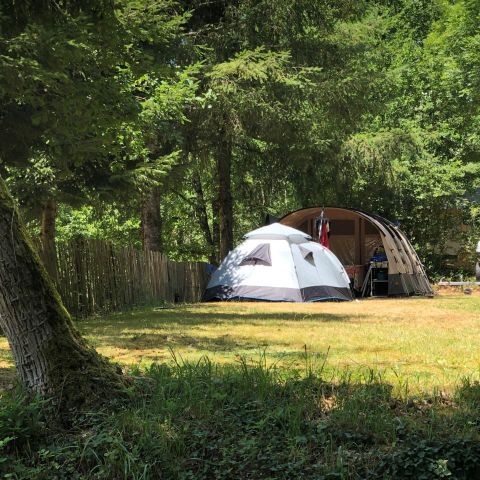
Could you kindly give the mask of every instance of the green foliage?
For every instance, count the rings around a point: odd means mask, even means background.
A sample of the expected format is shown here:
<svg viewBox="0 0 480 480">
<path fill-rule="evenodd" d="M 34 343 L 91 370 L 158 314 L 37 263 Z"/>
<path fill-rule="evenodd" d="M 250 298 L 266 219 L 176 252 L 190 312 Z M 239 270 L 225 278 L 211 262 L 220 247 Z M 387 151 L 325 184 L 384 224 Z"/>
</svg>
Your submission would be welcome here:
<svg viewBox="0 0 480 480">
<path fill-rule="evenodd" d="M 57 239 L 59 243 L 66 242 L 79 237 L 106 239 L 116 245 L 124 245 L 126 244 L 140 246 L 140 239 L 138 234 L 140 227 L 139 221 L 133 213 L 125 210 L 122 205 L 105 204 L 96 208 L 86 206 L 77 209 L 66 206 L 61 207 L 58 215 L 57 226 Z"/>
<path fill-rule="evenodd" d="M 47 403 L 39 399 L 34 399 L 28 398 L 21 390 L 17 389 L 2 398 L 2 407 L 0 411 L 0 455 L 6 452 L 24 451 L 28 451 L 31 446 L 44 437 L 44 416 L 42 412 L 46 407 Z"/>
<path fill-rule="evenodd" d="M 479 96 L 480 39 L 475 19 L 479 19 L 480 5 L 474 0 L 330 1 L 282 0 L 277 2 L 244 0 L 206 6 L 204 2 L 120 0 L 113 5 L 108 2 L 8 2 L 0 7 L 0 169 L 30 220 L 38 216 L 38 208 L 47 197 L 76 208 L 122 203 L 134 223 L 139 221 L 142 201 L 153 187 L 160 187 L 166 252 L 176 259 L 208 259 L 218 247 L 219 187 L 217 172 L 219 157 L 226 158 L 232 170 L 233 226 L 236 239 L 263 222 L 267 214 L 280 217 L 292 209 L 314 205 L 335 205 L 361 208 L 400 221 L 432 274 L 445 275 L 451 266 L 452 239 L 465 269 L 472 265 L 471 248 L 479 234 L 478 203 L 480 145 Z M 80 227 L 90 235 L 111 238 L 106 229 Z M 119 234 L 127 243 L 140 243 L 131 235 Z M 195 190 L 199 176 L 204 198 Z M 70 216 L 75 223 L 84 214 Z"/>
<path fill-rule="evenodd" d="M 480 453 L 480 447 L 479 442 L 471 439 L 454 439 L 443 441 L 427 441 L 414 437 L 405 442 L 399 443 L 397 450 L 385 456 L 381 461 L 375 472 L 378 478 L 395 478 L 425 480 L 446 478 L 464 480 L 477 477 L 480 472 L 480 468 L 477 460 Z"/>
<path fill-rule="evenodd" d="M 25 207 L 32 211 L 46 198 L 54 198 L 69 204 L 94 202 L 100 195 L 111 200 L 127 189 L 134 195 L 160 182 L 178 159 L 177 149 L 171 143 L 169 121 L 177 119 L 187 98 L 191 98 L 196 86 L 189 73 L 191 68 L 184 70 L 164 63 L 173 61 L 180 42 L 180 32 L 186 16 L 176 13 L 173 2 L 120 2 L 115 10 L 106 7 L 100 18 L 97 10 L 71 8 L 70 4 L 52 4 L 53 8 L 26 9 L 22 24 L 17 22 L 14 9 L 5 9 L 0 17 L 2 36 L 0 40 L 0 73 L 2 80 L 0 95 L 0 117 L 3 149 L 0 153 L 0 168 L 10 179 L 10 186 Z M 156 62 L 161 59 L 163 63 L 158 67 Z M 40 173 L 42 182 L 37 181 Z"/>
</svg>

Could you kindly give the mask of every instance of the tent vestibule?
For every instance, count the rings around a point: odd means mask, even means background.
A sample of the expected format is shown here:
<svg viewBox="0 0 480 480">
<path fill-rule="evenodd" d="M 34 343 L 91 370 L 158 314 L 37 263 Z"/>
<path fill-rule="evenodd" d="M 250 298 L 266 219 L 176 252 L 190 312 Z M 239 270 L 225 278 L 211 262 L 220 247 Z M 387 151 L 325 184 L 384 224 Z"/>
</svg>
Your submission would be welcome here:
<svg viewBox="0 0 480 480">
<path fill-rule="evenodd" d="M 329 222 L 329 242 L 330 248 L 339 259 L 354 282 L 355 290 L 360 291 L 371 266 L 378 263 L 372 262 L 378 251 L 384 251 L 388 273 L 388 278 L 384 283 L 388 286 L 384 294 L 393 295 L 432 295 L 433 293 L 422 263 L 405 234 L 396 225 L 384 218 L 358 210 L 330 207 L 325 208 L 315 207 L 294 211 L 284 216 L 279 222 L 284 225 L 300 230 L 311 236 L 318 241 L 317 223 L 322 214 Z"/>
</svg>

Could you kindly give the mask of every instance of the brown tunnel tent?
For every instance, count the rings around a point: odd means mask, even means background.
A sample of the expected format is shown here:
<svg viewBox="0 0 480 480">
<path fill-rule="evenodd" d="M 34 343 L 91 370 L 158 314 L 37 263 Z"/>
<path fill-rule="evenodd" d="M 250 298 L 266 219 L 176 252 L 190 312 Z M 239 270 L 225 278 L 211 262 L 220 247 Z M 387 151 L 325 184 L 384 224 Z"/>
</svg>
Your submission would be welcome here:
<svg viewBox="0 0 480 480">
<path fill-rule="evenodd" d="M 280 223 L 305 232 L 312 236 L 314 240 L 318 240 L 317 222 L 323 210 L 324 218 L 328 219 L 330 248 L 344 266 L 358 294 L 380 295 L 434 295 L 420 259 L 406 236 L 395 224 L 384 218 L 358 210 L 332 207 L 314 207 L 299 210 L 289 213 L 279 220 Z M 386 262 L 374 262 L 375 254 L 384 250 Z"/>
</svg>

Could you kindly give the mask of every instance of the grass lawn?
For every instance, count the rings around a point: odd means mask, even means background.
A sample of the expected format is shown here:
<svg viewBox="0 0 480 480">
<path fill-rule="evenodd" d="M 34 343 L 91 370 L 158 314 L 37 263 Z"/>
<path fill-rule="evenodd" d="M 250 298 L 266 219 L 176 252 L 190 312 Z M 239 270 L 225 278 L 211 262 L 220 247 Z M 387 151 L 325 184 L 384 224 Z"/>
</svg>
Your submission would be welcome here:
<svg viewBox="0 0 480 480">
<path fill-rule="evenodd" d="M 178 306 L 164 309 L 149 308 L 79 321 L 78 324 L 83 333 L 101 353 L 120 363 L 128 365 L 172 361 L 171 348 L 178 359 L 195 360 L 206 355 L 213 361 L 222 363 L 238 361 L 239 356 L 258 360 L 264 350 L 268 362 L 305 369 L 305 348 L 309 364 L 321 368 L 325 361 L 324 374 L 331 379 L 349 375 L 356 380 L 370 374 L 372 369 L 381 374 L 381 378 L 395 386 L 396 394 L 438 390 L 451 391 L 466 375 L 474 380 L 480 378 L 480 296 L 466 296 L 462 294 L 440 295 L 433 299 L 372 299 L 347 303 L 290 304 L 282 303 L 216 303 Z M 11 370 L 12 363 L 6 340 L 2 339 L 0 346 L 0 367 L 7 376 Z"/>
</svg>

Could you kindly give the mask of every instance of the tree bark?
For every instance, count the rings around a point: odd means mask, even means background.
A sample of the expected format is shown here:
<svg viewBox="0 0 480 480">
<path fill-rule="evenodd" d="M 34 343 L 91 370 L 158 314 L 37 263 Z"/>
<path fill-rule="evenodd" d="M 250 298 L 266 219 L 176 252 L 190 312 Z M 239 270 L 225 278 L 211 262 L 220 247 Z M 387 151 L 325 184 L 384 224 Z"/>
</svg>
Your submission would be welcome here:
<svg viewBox="0 0 480 480">
<path fill-rule="evenodd" d="M 122 378 L 109 363 L 84 341 L 74 326 L 52 282 L 31 245 L 19 218 L 13 202 L 2 179 L 0 177 L 0 326 L 6 335 L 11 348 L 20 378 L 27 390 L 45 396 L 51 396 L 63 411 L 96 405 L 124 393 Z"/>
<path fill-rule="evenodd" d="M 142 227 L 143 246 L 145 251 L 163 251 L 162 230 L 162 219 L 160 209 L 160 187 L 154 187 L 150 192 L 143 203 L 141 219 Z"/>
<path fill-rule="evenodd" d="M 205 240 L 209 248 L 209 262 L 215 265 L 216 261 L 215 246 L 208 220 L 208 216 L 204 194 L 200 177 L 197 171 L 194 171 L 192 178 L 192 183 L 196 196 L 196 211 L 199 221 L 200 227 L 204 235 Z"/>
<path fill-rule="evenodd" d="M 218 194 L 212 202 L 212 237 L 214 248 L 214 256 L 216 260 L 216 264 L 221 264 L 220 253 L 220 238 L 219 215 L 219 207 Z"/>
<path fill-rule="evenodd" d="M 53 199 L 49 199 L 42 205 L 41 222 L 41 228 L 40 237 L 42 249 L 41 256 L 46 269 L 53 281 L 57 282 L 58 277 L 57 270 L 56 234 L 56 225 L 57 207 L 56 203 Z"/>
<path fill-rule="evenodd" d="M 220 258 L 222 261 L 233 247 L 233 204 L 231 190 L 231 177 L 232 147 L 230 141 L 225 138 L 220 140 L 217 152 L 218 198 L 219 227 L 220 247 Z"/>
</svg>

